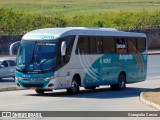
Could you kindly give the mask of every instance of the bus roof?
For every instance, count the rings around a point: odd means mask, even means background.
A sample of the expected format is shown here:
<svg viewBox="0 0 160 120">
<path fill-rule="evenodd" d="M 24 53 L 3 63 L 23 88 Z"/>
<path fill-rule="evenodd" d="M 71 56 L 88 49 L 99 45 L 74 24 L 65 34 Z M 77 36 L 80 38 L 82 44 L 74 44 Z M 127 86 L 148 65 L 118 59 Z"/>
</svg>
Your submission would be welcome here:
<svg viewBox="0 0 160 120">
<path fill-rule="evenodd" d="M 84 35 L 99 36 L 117 36 L 121 37 L 119 36 L 132 37 L 145 37 L 147 36 L 143 33 L 128 32 L 120 31 L 116 29 L 112 28 L 93 28 L 77 27 L 68 27 L 64 28 L 47 28 L 34 30 L 25 34 L 22 38 L 24 40 L 51 40 L 63 37 L 70 35 L 82 35 L 86 36 Z"/>
</svg>

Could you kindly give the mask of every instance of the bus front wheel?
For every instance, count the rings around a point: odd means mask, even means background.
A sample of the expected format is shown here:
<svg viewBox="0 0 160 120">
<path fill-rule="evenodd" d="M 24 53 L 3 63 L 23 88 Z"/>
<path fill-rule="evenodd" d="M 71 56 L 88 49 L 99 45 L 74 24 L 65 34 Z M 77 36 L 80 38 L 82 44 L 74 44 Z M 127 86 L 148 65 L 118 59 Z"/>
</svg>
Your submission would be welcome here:
<svg viewBox="0 0 160 120">
<path fill-rule="evenodd" d="M 79 88 L 78 79 L 77 81 L 76 77 L 74 77 L 71 83 L 71 88 L 67 89 L 67 93 L 70 95 L 73 95 L 78 93 L 79 92 Z"/>
<path fill-rule="evenodd" d="M 124 74 L 120 74 L 120 75 L 118 79 L 118 83 L 113 85 L 111 85 L 111 89 L 116 90 L 124 90 L 126 87 L 126 76 Z"/>
</svg>

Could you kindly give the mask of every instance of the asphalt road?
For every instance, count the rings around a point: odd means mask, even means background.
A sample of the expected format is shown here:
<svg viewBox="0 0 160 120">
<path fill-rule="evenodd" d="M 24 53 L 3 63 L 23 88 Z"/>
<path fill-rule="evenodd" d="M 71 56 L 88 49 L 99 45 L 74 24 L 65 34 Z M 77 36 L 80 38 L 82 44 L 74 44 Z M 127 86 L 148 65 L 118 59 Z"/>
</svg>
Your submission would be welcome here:
<svg viewBox="0 0 160 120">
<path fill-rule="evenodd" d="M 148 63 L 147 76 L 148 77 L 150 78 L 151 76 L 152 78 L 155 77 L 153 78 L 160 77 L 160 55 L 149 55 L 148 58 Z"/>
<path fill-rule="evenodd" d="M 148 61 L 148 78 L 146 81 L 127 85 L 127 89 L 123 91 L 113 91 L 107 86 L 102 87 L 95 90 L 85 90 L 81 88 L 80 94 L 71 96 L 67 95 L 65 90 L 58 90 L 51 93 L 46 93 L 43 95 L 39 95 L 37 94 L 32 90 L 10 91 L 8 92 L 0 92 L 0 111 L 8 111 L 12 110 L 25 111 L 154 111 L 156 110 L 143 104 L 139 101 L 139 96 L 141 92 L 147 89 L 150 89 L 160 87 L 160 55 L 150 55 Z M 118 120 L 122 119 L 131 120 L 135 118 L 111 118 L 114 119 L 118 119 Z M 147 118 L 139 118 L 139 120 L 145 119 L 144 120 Z M 8 83 L 13 82 L 8 79 Z M 158 118 L 148 118 L 151 119 L 160 119 Z M 96 120 L 98 118 L 91 118 L 89 119 L 94 119 Z M 100 119 L 104 119 L 106 118 L 102 118 Z M 77 118 L 80 119 L 82 118 Z"/>
<path fill-rule="evenodd" d="M 15 82 L 14 78 L 1 78 L 0 81 L 0 88 L 8 87 L 15 86 Z"/>
</svg>

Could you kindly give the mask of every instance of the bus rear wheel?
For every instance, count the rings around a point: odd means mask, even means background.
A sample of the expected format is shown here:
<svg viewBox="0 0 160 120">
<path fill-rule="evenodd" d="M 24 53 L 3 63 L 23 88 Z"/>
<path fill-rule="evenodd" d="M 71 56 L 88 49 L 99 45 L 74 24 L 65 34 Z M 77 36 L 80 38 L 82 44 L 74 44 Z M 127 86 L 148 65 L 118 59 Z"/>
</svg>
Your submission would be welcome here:
<svg viewBox="0 0 160 120">
<path fill-rule="evenodd" d="M 76 77 L 74 77 L 71 83 L 71 88 L 67 89 L 67 93 L 70 95 L 73 95 L 78 93 L 79 92 L 79 88 L 78 79 L 77 81 Z"/>
<path fill-rule="evenodd" d="M 36 89 L 35 91 L 37 92 L 35 93 L 42 94 L 46 91 L 42 89 Z"/>
<path fill-rule="evenodd" d="M 120 74 L 118 79 L 118 83 L 113 85 L 111 85 L 111 89 L 116 90 L 124 90 L 126 87 L 126 76 L 124 74 Z"/>
</svg>

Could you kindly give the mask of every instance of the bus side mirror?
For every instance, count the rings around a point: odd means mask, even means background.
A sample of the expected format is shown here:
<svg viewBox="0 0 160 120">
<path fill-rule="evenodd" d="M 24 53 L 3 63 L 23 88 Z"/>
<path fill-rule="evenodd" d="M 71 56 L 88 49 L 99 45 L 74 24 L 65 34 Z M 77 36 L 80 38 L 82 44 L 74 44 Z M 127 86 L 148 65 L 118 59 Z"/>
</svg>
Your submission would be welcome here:
<svg viewBox="0 0 160 120">
<path fill-rule="evenodd" d="M 18 42 L 15 42 L 10 45 L 9 52 L 10 55 L 13 55 L 13 49 L 15 45 L 20 44 L 20 41 L 16 41 Z"/>
<path fill-rule="evenodd" d="M 65 56 L 66 52 L 66 41 L 63 41 L 61 45 L 61 56 Z"/>
</svg>

